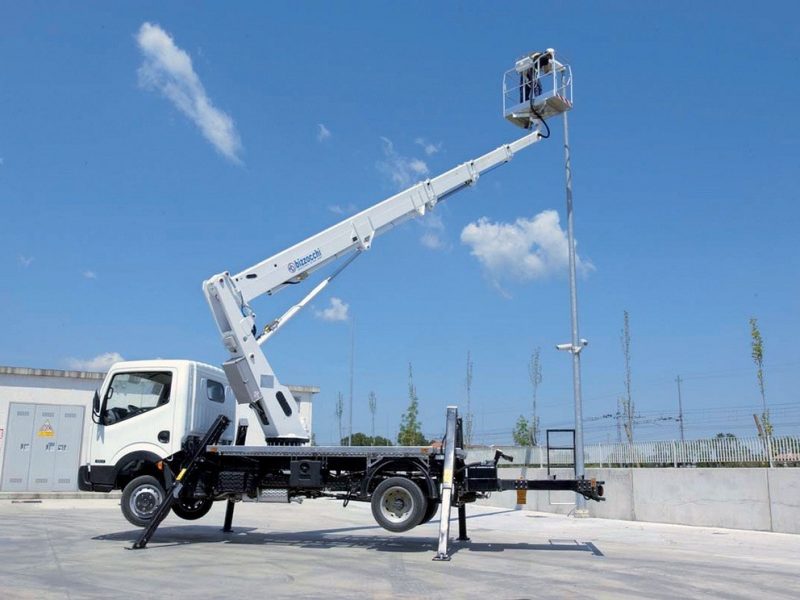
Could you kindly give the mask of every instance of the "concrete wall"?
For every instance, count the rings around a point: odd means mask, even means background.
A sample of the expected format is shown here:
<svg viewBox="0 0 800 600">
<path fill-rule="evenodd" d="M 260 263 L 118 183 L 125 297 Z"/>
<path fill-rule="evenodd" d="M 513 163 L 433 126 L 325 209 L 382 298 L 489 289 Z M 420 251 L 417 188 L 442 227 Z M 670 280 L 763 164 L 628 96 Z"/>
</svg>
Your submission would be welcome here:
<svg viewBox="0 0 800 600">
<path fill-rule="evenodd" d="M 586 476 L 605 481 L 605 502 L 588 502 L 589 515 L 594 517 L 792 533 L 800 533 L 800 468 L 647 468 L 609 469 L 586 469 Z M 550 499 L 547 492 L 528 491 L 526 505 L 517 507 L 516 492 L 495 493 L 481 504 L 509 508 L 521 508 L 545 512 L 568 513 L 573 506 L 553 505 L 549 502 L 568 499 L 553 493 Z M 546 479 L 546 469 L 513 467 L 499 469 L 502 479 L 512 479 L 522 475 L 529 479 Z M 553 471 L 561 478 L 572 477 L 571 471 Z"/>
</svg>

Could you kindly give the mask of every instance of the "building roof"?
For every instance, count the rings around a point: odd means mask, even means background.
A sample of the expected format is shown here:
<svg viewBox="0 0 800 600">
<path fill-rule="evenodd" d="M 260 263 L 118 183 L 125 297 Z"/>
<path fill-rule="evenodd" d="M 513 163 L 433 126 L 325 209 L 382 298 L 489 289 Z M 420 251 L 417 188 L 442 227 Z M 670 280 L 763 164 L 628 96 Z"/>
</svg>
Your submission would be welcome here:
<svg viewBox="0 0 800 600">
<path fill-rule="evenodd" d="M 39 377 L 57 377 L 75 379 L 100 380 L 104 379 L 106 372 L 48 369 L 43 369 L 23 367 L 0 366 L 0 375 L 9 375 Z M 320 392 L 320 388 L 316 386 L 300 385 L 296 385 L 286 384 L 290 391 L 301 393 L 308 393 L 315 394 Z"/>
<path fill-rule="evenodd" d="M 72 370 L 44 369 L 22 367 L 0 366 L 0 375 L 36 376 L 43 377 L 57 377 L 77 379 L 89 379 L 102 380 L 105 376 L 105 372 L 93 372 Z"/>
</svg>

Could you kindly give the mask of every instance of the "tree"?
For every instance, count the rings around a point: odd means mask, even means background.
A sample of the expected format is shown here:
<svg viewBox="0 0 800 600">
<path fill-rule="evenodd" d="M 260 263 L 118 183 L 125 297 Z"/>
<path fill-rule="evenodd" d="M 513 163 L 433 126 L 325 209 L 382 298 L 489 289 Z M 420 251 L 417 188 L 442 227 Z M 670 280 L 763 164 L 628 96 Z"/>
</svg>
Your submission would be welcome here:
<svg viewBox="0 0 800 600">
<path fill-rule="evenodd" d="M 352 446 L 391 446 L 392 444 L 390 440 L 381 436 L 369 436 L 361 432 L 352 433 Z M 344 445 L 348 437 L 341 438 L 342 445 Z"/>
<path fill-rule="evenodd" d="M 537 401 L 538 387 L 542 380 L 540 357 L 540 349 L 538 346 L 532 354 L 528 368 L 530 381 L 532 386 L 532 413 L 530 425 L 530 431 L 531 445 L 536 446 L 538 442 L 539 428 L 539 418 L 537 414 Z"/>
<path fill-rule="evenodd" d="M 512 433 L 514 444 L 520 446 L 530 446 L 532 438 L 529 422 L 523 415 L 520 415 L 516 423 Z"/>
<path fill-rule="evenodd" d="M 631 388 L 631 371 L 630 350 L 631 342 L 630 333 L 629 314 L 627 310 L 623 310 L 623 326 L 620 339 L 624 357 L 625 367 L 625 385 L 626 395 L 621 401 L 624 421 L 624 429 L 629 444 L 633 444 L 634 438 L 634 426 L 635 406 L 632 399 Z"/>
<path fill-rule="evenodd" d="M 758 325 L 757 318 L 750 318 L 749 322 L 751 329 L 751 356 L 756 367 L 756 372 L 762 405 L 762 409 L 761 422 L 763 430 L 759 434 L 767 437 L 771 437 L 773 433 L 773 426 L 770 419 L 770 415 L 766 404 L 763 362 L 763 341 L 760 330 Z"/>
<path fill-rule="evenodd" d="M 369 410 L 371 414 L 371 435 L 374 439 L 375 435 L 375 417 L 377 409 L 377 399 L 376 395 L 374 391 L 370 391 L 368 398 L 368 404 Z"/>
<path fill-rule="evenodd" d="M 471 411 L 471 391 L 473 372 L 473 364 L 471 360 L 471 354 L 468 349 L 466 368 L 466 377 L 465 381 L 467 405 L 466 410 L 466 416 L 464 424 L 465 444 L 468 447 L 472 445 L 473 439 L 473 415 Z"/>
<path fill-rule="evenodd" d="M 342 440 L 342 417 L 344 412 L 343 401 L 343 397 L 341 392 L 339 392 L 335 409 L 335 414 L 337 418 L 338 423 L 338 427 L 339 439 Z"/>
<path fill-rule="evenodd" d="M 398 435 L 398 445 L 405 446 L 415 446 L 428 445 L 421 431 L 421 425 L 418 419 L 418 398 L 416 389 L 413 383 L 413 372 L 411 363 L 409 363 L 409 381 L 408 386 L 409 404 L 401 419 L 400 429 Z"/>
</svg>

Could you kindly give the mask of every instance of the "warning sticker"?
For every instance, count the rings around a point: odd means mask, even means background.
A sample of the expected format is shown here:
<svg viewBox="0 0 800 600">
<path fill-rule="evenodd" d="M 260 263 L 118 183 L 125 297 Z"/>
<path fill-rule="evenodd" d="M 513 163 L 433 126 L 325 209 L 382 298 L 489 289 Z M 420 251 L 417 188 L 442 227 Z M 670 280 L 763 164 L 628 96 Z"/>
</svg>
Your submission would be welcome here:
<svg viewBox="0 0 800 600">
<path fill-rule="evenodd" d="M 55 434 L 53 429 L 49 421 L 50 420 L 46 420 L 44 424 L 40 427 L 37 433 L 37 436 L 42 437 L 53 437 Z"/>
</svg>

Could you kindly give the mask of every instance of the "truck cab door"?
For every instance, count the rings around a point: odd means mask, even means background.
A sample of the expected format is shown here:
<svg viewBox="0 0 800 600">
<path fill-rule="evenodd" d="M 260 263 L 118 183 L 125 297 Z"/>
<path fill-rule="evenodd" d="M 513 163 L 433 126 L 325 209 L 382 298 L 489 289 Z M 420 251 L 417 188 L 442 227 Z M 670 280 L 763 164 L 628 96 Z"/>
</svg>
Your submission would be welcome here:
<svg viewBox="0 0 800 600">
<path fill-rule="evenodd" d="M 172 369 L 155 369 L 138 371 L 123 371 L 112 373 L 102 393 L 98 421 L 94 428 L 89 459 L 89 464 L 113 466 L 123 457 L 133 452 L 144 451 L 164 458 L 174 453 L 175 443 L 174 421 L 177 392 L 176 388 L 177 382 L 176 371 Z"/>
</svg>

